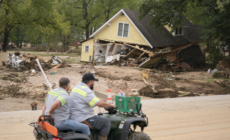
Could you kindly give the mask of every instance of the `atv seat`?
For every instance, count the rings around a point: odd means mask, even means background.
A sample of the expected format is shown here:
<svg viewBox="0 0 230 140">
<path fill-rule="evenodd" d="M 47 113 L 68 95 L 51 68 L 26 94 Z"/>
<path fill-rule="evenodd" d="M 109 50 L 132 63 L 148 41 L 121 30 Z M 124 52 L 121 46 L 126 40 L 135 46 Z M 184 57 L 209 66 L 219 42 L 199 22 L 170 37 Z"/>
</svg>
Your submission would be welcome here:
<svg viewBox="0 0 230 140">
<path fill-rule="evenodd" d="M 72 130 L 68 129 L 70 130 L 58 130 L 58 133 L 80 133 L 82 132 Z"/>
</svg>

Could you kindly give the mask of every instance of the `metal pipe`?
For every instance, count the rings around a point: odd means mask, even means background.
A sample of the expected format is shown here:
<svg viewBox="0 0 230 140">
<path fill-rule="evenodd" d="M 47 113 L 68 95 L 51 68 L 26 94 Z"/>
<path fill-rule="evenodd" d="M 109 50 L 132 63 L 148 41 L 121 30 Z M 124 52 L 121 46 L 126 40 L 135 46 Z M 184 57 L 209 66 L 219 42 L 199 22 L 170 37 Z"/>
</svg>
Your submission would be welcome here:
<svg viewBox="0 0 230 140">
<path fill-rule="evenodd" d="M 43 70 L 39 61 L 39 59 L 36 59 L 36 61 L 45 79 L 50 89 L 51 90 L 52 90 L 51 86 L 46 76 L 46 75 Z"/>
</svg>

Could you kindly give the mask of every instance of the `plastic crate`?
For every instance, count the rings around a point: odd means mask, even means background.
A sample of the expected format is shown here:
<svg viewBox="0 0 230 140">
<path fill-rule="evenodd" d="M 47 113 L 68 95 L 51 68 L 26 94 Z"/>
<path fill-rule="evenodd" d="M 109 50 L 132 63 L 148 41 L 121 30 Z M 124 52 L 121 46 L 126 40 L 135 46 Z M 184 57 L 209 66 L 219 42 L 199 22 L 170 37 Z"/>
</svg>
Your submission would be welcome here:
<svg viewBox="0 0 230 140">
<path fill-rule="evenodd" d="M 129 97 L 117 96 L 116 94 L 115 99 L 115 104 L 117 108 L 118 111 L 126 113 L 137 112 L 136 108 L 136 104 L 138 104 L 138 109 L 140 108 L 140 104 L 141 98 L 139 97 Z"/>
</svg>

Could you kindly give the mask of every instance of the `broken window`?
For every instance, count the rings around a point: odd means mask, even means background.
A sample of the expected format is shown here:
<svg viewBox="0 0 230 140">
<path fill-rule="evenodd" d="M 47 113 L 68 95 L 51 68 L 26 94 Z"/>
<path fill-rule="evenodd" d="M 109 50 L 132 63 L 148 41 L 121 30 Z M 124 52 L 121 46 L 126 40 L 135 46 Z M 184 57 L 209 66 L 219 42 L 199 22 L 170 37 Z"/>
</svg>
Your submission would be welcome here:
<svg viewBox="0 0 230 140">
<path fill-rule="evenodd" d="M 118 26 L 118 34 L 116 34 L 120 37 L 128 37 L 129 28 L 129 24 L 125 23 L 119 23 Z"/>
<path fill-rule="evenodd" d="M 89 46 L 85 46 L 85 52 L 89 52 Z"/>
</svg>

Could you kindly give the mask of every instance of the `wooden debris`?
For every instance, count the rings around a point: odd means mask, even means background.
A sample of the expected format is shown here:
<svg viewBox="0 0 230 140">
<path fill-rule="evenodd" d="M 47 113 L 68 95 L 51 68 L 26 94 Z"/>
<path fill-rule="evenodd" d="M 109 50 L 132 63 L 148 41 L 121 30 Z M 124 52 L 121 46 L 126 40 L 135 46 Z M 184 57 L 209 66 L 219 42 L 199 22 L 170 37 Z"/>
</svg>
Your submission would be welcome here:
<svg viewBox="0 0 230 140">
<path fill-rule="evenodd" d="M 167 88 L 163 89 L 161 89 L 158 91 L 165 92 L 175 92 L 175 89 Z"/>
<path fill-rule="evenodd" d="M 191 93 L 191 92 L 182 91 L 178 91 L 179 95 L 180 94 L 186 95 L 185 94 L 187 95 Z"/>
<path fill-rule="evenodd" d="M 189 93 L 185 94 L 179 95 L 179 97 L 184 97 L 190 95 L 192 93 Z"/>
<path fill-rule="evenodd" d="M 62 66 L 62 64 L 58 64 L 58 65 L 52 68 L 52 69 L 56 69 Z"/>
<path fill-rule="evenodd" d="M 148 54 L 150 56 L 148 57 L 153 57 L 154 55 L 154 53 L 152 52 Z"/>
<path fill-rule="evenodd" d="M 143 70 L 142 71 L 142 76 L 143 78 L 148 80 L 149 79 L 150 69 L 145 69 Z"/>
<path fill-rule="evenodd" d="M 149 84 L 142 76 L 141 78 L 147 86 L 153 87 L 150 85 Z"/>
</svg>

